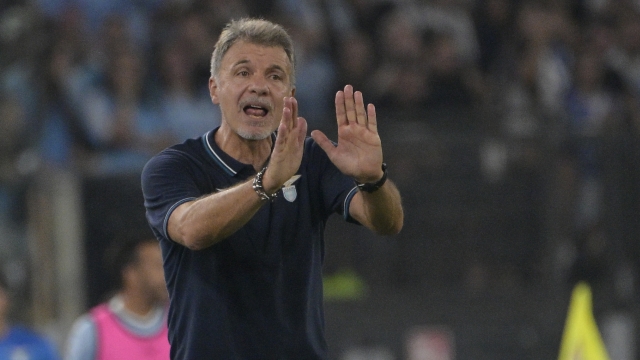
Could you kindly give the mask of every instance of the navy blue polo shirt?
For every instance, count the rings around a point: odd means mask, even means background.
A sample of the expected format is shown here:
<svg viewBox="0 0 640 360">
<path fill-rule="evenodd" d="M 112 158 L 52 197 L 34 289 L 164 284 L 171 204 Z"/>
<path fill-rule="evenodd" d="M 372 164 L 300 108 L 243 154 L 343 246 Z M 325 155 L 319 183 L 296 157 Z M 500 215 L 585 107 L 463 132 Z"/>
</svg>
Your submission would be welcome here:
<svg viewBox="0 0 640 360">
<path fill-rule="evenodd" d="M 181 204 L 232 186 L 256 175 L 253 166 L 236 161 L 218 147 L 214 140 L 215 129 L 197 139 L 191 139 L 162 151 L 148 162 L 142 173 L 142 184 L 147 218 L 161 245 L 164 261 L 165 276 L 170 297 L 169 332 L 172 359 L 326 359 L 321 270 L 324 253 L 324 226 L 331 213 L 338 212 L 349 221 L 348 210 L 350 201 L 356 190 L 352 179 L 342 174 L 331 162 L 324 151 L 310 137 L 305 140 L 304 152 L 297 180 L 290 189 L 280 190 L 275 201 L 265 203 L 248 223 L 231 236 L 203 250 L 193 251 L 169 239 L 167 232 L 167 222 L 172 210 Z"/>
</svg>

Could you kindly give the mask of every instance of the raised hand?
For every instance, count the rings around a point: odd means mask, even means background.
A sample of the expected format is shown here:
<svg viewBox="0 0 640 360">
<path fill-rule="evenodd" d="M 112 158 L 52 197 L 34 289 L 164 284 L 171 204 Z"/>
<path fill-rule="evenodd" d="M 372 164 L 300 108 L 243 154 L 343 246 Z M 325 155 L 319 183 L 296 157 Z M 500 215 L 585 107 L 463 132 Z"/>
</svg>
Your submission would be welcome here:
<svg viewBox="0 0 640 360">
<path fill-rule="evenodd" d="M 298 116 L 298 107 L 297 100 L 293 97 L 286 97 L 284 100 L 284 107 L 282 117 L 279 125 L 275 145 L 269 163 L 268 168 L 263 179 L 263 184 L 266 191 L 272 193 L 276 191 L 288 180 L 296 173 L 300 166 L 302 158 L 304 145 L 307 129 L 307 123 L 305 119 Z"/>
<path fill-rule="evenodd" d="M 360 91 L 355 91 L 351 85 L 346 85 L 343 91 L 338 91 L 335 98 L 336 115 L 338 128 L 338 134 L 337 147 L 330 141 L 325 134 L 318 130 L 314 130 L 310 135 L 327 154 L 329 158 L 341 172 L 354 178 L 359 182 L 374 182 L 380 179 L 384 173 L 381 168 L 383 160 L 381 141 L 378 134 L 375 108 L 373 104 L 368 104 L 365 111 L 363 96 Z"/>
</svg>

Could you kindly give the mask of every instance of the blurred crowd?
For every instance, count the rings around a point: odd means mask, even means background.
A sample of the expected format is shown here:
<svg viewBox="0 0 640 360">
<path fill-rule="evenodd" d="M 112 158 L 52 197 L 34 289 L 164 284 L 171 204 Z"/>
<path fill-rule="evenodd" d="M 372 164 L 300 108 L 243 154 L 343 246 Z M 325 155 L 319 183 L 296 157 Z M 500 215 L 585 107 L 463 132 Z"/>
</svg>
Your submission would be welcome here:
<svg viewBox="0 0 640 360">
<path fill-rule="evenodd" d="M 425 128 L 452 134 L 472 134 L 486 139 L 481 150 L 485 181 L 498 183 L 510 171 L 544 178 L 543 195 L 531 189 L 531 198 L 542 198 L 543 237 L 554 244 L 545 262 L 565 279 L 607 282 L 618 298 L 633 299 L 640 263 L 638 243 L 640 205 L 640 0 L 99 0 L 5 0 L 0 3 L 0 233 L 0 263 L 10 283 L 23 290 L 28 276 L 25 234 L 29 180 L 46 169 L 57 169 L 90 176 L 137 174 L 152 155 L 167 146 L 200 135 L 220 123 L 220 113 L 211 102 L 207 88 L 211 53 L 220 30 L 232 17 L 259 16 L 283 24 L 293 36 L 297 53 L 296 97 L 311 129 L 330 130 L 334 123 L 333 96 L 338 89 L 350 83 L 377 107 L 381 122 L 402 124 L 405 129 L 394 137 L 428 135 L 423 141 L 425 149 L 435 146 Z M 394 175 L 409 204 L 428 201 L 410 193 L 424 181 L 418 170 L 439 160 L 416 155 L 394 160 Z M 467 275 L 469 287 L 480 287 L 486 269 L 471 262 Z M 406 237 L 423 233 L 420 221 L 407 225 Z M 382 143 L 389 143 L 394 134 L 384 133 Z M 424 248 L 424 239 L 418 239 L 415 250 Z"/>
<path fill-rule="evenodd" d="M 8 0 L 0 4 L 0 110 L 2 114 L 2 184 L 15 181 L 19 174 L 44 165 L 103 172 L 136 170 L 152 154 L 174 142 L 199 135 L 219 123 L 219 115 L 208 97 L 209 58 L 218 33 L 229 19 L 245 16 L 261 16 L 284 24 L 294 37 L 298 56 L 297 94 L 303 114 L 315 129 L 333 122 L 333 93 L 346 82 L 362 90 L 369 101 L 403 116 L 418 117 L 425 111 L 472 110 L 483 125 L 518 138 L 573 135 L 587 138 L 615 130 L 637 131 L 640 84 L 640 5 L 639 1 L 577 0 L 279 0 L 257 1 L 183 0 Z"/>
<path fill-rule="evenodd" d="M 542 142 L 553 147 L 556 184 L 551 190 L 559 206 L 551 206 L 561 233 L 572 234 L 579 229 L 582 247 L 598 249 L 601 212 L 604 195 L 602 173 L 609 161 L 602 147 L 608 141 L 623 142 L 624 156 L 631 158 L 640 154 L 640 0 L 115 0 L 3 0 L 0 9 L 0 227 L 21 214 L 19 202 L 27 177 L 42 168 L 60 168 L 87 174 L 112 174 L 138 172 L 150 156 L 168 145 L 200 135 L 220 123 L 220 114 L 210 100 L 207 86 L 211 53 L 219 31 L 229 19 L 257 15 L 283 24 L 293 35 L 297 53 L 296 93 L 302 114 L 313 128 L 327 128 L 334 124 L 333 96 L 339 88 L 348 83 L 363 91 L 366 101 L 374 103 L 385 120 L 433 123 L 440 113 L 459 118 L 449 131 L 471 128 L 499 140 L 500 146 L 487 148 L 489 176 L 499 176 L 500 165 L 490 164 L 515 158 L 522 164 L 537 160 L 529 145 Z"/>
</svg>

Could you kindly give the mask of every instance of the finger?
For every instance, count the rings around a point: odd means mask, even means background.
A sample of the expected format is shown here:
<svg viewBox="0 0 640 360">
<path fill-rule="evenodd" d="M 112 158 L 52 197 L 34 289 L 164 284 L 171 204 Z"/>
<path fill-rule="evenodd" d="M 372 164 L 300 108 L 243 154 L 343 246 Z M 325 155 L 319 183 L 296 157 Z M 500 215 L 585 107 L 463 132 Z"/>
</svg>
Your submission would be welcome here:
<svg viewBox="0 0 640 360">
<path fill-rule="evenodd" d="M 297 120 L 298 116 L 298 106 L 297 99 L 294 97 L 290 97 L 292 113 L 292 120 Z"/>
<path fill-rule="evenodd" d="M 285 104 L 283 109 L 281 121 L 279 127 L 279 132 L 283 130 L 284 129 L 291 129 L 292 127 L 292 111 L 286 100 L 285 99 Z"/>
<path fill-rule="evenodd" d="M 365 109 L 363 97 L 362 93 L 360 91 L 356 91 L 354 94 L 355 106 L 356 118 L 358 123 L 361 124 L 366 125 L 367 123 L 367 115 L 365 111 Z"/>
<path fill-rule="evenodd" d="M 311 131 L 311 136 L 314 140 L 327 154 L 331 160 L 335 151 L 337 151 L 334 145 L 322 131 L 318 130 Z"/>
<path fill-rule="evenodd" d="M 297 116 L 298 110 L 297 101 L 295 98 L 291 97 L 287 97 L 286 99 L 286 103 L 289 110 L 288 116 L 287 119 L 287 126 L 291 131 L 295 128 L 297 121 Z"/>
<path fill-rule="evenodd" d="M 297 132 L 298 130 L 298 140 L 300 145 L 302 145 L 303 144 L 306 137 L 307 129 L 307 124 L 306 120 L 302 117 L 298 117 L 297 119 L 298 125 Z"/>
<path fill-rule="evenodd" d="M 377 133 L 377 117 L 375 107 L 374 105 L 370 103 L 367 107 L 367 128 Z"/>
<path fill-rule="evenodd" d="M 344 89 L 344 95 L 345 101 L 344 99 L 346 113 L 347 117 L 347 121 L 350 123 L 357 123 L 358 120 L 356 115 L 354 98 L 353 87 L 350 85 L 346 85 Z"/>
<path fill-rule="evenodd" d="M 337 124 L 339 128 L 342 125 L 348 125 L 348 121 L 346 115 L 345 103 L 344 98 L 344 92 L 339 90 L 336 94 L 335 101 L 336 114 Z"/>
</svg>

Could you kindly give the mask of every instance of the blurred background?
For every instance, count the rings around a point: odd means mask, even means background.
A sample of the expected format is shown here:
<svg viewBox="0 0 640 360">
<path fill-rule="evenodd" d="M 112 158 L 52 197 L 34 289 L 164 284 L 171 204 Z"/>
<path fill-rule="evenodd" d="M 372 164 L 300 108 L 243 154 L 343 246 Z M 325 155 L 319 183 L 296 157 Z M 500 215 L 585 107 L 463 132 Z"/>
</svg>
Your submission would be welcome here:
<svg viewBox="0 0 640 360">
<path fill-rule="evenodd" d="M 163 147 L 200 135 L 218 124 L 221 116 L 208 97 L 209 59 L 218 34 L 228 19 L 251 15 L 282 23 L 294 37 L 298 58 L 297 97 L 310 129 L 322 129 L 335 139 L 334 92 L 351 83 L 376 105 L 388 172 L 401 190 L 406 213 L 404 230 L 396 237 L 381 237 L 333 218 L 327 226 L 325 272 L 327 338 L 332 359 L 556 359 L 572 287 L 579 279 L 592 286 L 594 313 L 612 359 L 638 359 L 640 248 L 640 1 L 634 0 L 2 0 L 0 6 L 0 263 L 14 291 L 14 318 L 48 335 L 61 347 L 75 317 L 106 298 L 113 280 L 106 276 L 102 255 L 115 234 L 146 227 L 139 177 L 143 164 Z"/>
</svg>

